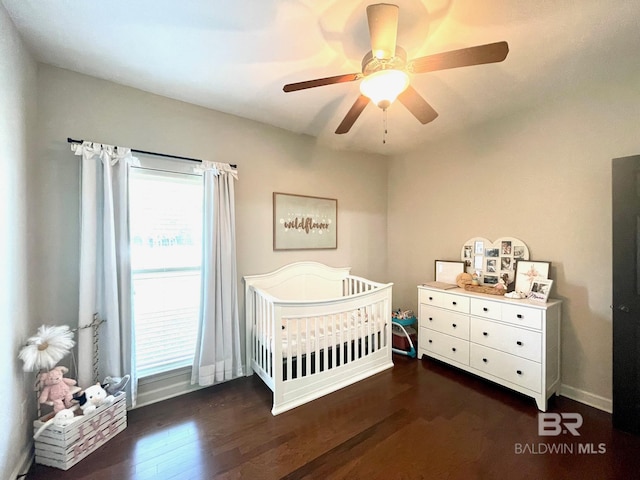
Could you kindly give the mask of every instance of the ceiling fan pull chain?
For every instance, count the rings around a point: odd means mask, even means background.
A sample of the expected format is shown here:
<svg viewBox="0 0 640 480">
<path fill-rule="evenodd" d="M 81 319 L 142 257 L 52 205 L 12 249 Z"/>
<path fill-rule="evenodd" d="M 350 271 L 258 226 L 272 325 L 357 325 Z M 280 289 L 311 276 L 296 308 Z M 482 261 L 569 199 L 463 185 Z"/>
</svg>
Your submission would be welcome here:
<svg viewBox="0 0 640 480">
<path fill-rule="evenodd" d="M 382 143 L 385 144 L 386 144 L 386 136 L 388 132 L 387 127 L 387 109 L 383 109 L 383 139 Z"/>
</svg>

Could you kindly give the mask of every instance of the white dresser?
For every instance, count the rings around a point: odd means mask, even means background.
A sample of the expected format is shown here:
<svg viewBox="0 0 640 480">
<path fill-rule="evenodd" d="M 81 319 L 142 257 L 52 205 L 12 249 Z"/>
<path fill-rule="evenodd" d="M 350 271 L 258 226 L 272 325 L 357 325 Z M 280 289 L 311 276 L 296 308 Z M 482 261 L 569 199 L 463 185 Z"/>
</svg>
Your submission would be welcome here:
<svg viewBox="0 0 640 480">
<path fill-rule="evenodd" d="M 419 320 L 418 358 L 427 355 L 500 384 L 534 398 L 540 411 L 546 411 L 548 398 L 560 390 L 560 338 L 561 300 L 550 300 L 545 304 L 535 303 L 528 300 L 514 300 L 494 295 L 472 293 L 460 288 L 445 290 L 418 286 Z"/>
</svg>

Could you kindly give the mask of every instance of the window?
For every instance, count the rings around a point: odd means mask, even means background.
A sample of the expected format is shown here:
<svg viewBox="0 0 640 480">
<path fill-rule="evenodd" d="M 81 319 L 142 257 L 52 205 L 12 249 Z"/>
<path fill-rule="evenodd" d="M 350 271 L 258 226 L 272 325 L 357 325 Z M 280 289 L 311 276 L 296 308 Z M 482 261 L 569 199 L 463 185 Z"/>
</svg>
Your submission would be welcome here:
<svg viewBox="0 0 640 480">
<path fill-rule="evenodd" d="M 136 341 L 136 356 L 137 374 L 141 378 L 191 365 L 195 351 L 200 303 L 201 241 L 202 233 L 202 208 L 203 196 L 201 176 L 190 174 L 166 172 L 142 168 L 131 168 L 129 194 L 132 282 L 133 292 L 133 318 Z"/>
</svg>

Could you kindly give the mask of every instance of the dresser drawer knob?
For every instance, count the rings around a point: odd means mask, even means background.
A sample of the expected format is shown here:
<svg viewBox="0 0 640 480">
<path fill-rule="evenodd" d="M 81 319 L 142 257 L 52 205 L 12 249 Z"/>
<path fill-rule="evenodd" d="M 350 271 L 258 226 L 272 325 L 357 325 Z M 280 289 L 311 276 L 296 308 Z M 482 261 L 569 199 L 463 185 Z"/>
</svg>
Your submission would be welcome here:
<svg viewBox="0 0 640 480">
<path fill-rule="evenodd" d="M 453 323 L 452 326 L 454 328 L 458 327 L 457 326 L 457 324 Z"/>
<path fill-rule="evenodd" d="M 488 332 L 484 331 L 486 332 L 483 332 L 483 336 L 488 336 Z"/>
<path fill-rule="evenodd" d="M 518 319 L 522 319 L 523 317 L 523 315 L 522 314 L 518 314 L 516 315 Z"/>
<path fill-rule="evenodd" d="M 454 306 L 457 305 L 457 302 L 453 301 L 452 303 Z"/>
<path fill-rule="evenodd" d="M 518 375 L 522 375 L 522 371 L 521 370 L 517 370 L 516 372 Z"/>
<path fill-rule="evenodd" d="M 432 301 L 433 299 L 433 297 L 429 297 L 429 300 Z"/>
<path fill-rule="evenodd" d="M 456 348 L 454 347 L 452 347 L 452 351 L 455 352 L 456 352 Z"/>
<path fill-rule="evenodd" d="M 523 345 L 522 341 L 518 341 L 516 342 L 518 346 L 522 346 Z"/>
<path fill-rule="evenodd" d="M 429 317 L 429 321 L 433 321 L 433 318 L 431 317 Z"/>
<path fill-rule="evenodd" d="M 487 358 L 483 358 L 482 360 L 485 364 L 486 363 L 488 362 Z"/>
<path fill-rule="evenodd" d="M 428 343 L 432 343 L 432 340 L 430 339 L 429 338 Z"/>
<path fill-rule="evenodd" d="M 488 311 L 488 308 L 487 307 L 483 307 L 483 311 L 486 312 Z"/>
</svg>

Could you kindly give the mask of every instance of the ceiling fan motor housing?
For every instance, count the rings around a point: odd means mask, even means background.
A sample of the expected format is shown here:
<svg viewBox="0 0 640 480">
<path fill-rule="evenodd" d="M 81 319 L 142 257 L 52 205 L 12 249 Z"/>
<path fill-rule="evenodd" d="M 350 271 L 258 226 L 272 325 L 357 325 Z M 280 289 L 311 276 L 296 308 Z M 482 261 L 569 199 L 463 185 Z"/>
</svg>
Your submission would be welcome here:
<svg viewBox="0 0 640 480">
<path fill-rule="evenodd" d="M 404 49 L 396 45 L 396 50 L 395 55 L 389 58 L 378 58 L 373 55 L 372 51 L 370 51 L 363 57 L 362 64 L 362 73 L 366 76 L 381 70 L 388 70 L 390 69 L 404 71 L 406 66 L 406 53 Z"/>
</svg>

